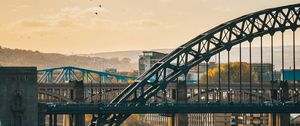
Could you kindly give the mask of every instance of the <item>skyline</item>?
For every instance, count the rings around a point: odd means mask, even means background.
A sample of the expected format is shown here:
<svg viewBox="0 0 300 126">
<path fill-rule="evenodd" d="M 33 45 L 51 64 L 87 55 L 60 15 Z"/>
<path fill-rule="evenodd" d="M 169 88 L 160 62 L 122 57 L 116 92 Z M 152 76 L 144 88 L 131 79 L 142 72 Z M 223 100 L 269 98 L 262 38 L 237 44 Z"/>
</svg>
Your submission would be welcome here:
<svg viewBox="0 0 300 126">
<path fill-rule="evenodd" d="M 84 1 L 80 0 L 67 0 L 63 2 L 57 0 L 49 1 L 42 1 L 26 0 L 22 1 L 12 0 L 10 1 L 3 1 L 0 6 L 1 10 L 0 33 L 0 46 L 11 48 L 27 49 L 50 53 L 76 54 L 133 50 L 146 50 L 166 48 L 175 48 L 204 32 L 220 24 L 240 16 L 267 8 L 288 5 L 297 2 L 292 0 L 278 0 L 274 1 L 268 0 L 249 0 L 245 1 L 231 0 L 230 1 L 216 0 L 220 4 L 215 4 L 216 1 L 200 0 L 192 0 L 188 3 L 177 0 L 163 0 L 147 1 L 143 0 L 121 1 L 106 1 L 88 0 Z M 97 6 L 101 4 L 101 9 Z M 100 13 L 95 16 L 95 12 Z"/>
</svg>

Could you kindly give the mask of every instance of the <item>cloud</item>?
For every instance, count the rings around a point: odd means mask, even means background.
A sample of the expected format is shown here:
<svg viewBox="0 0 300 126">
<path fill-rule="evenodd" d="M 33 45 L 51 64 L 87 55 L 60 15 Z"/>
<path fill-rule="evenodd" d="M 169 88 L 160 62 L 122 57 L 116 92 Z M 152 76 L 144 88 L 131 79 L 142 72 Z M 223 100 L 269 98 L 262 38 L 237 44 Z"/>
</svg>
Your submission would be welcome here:
<svg viewBox="0 0 300 126">
<path fill-rule="evenodd" d="M 7 25 L 8 30 L 9 29 L 17 29 L 20 33 L 24 32 L 31 33 L 35 33 L 39 31 L 49 33 L 47 32 L 58 31 L 65 29 L 69 30 L 76 29 L 84 25 L 84 20 L 82 19 L 86 19 L 85 13 L 86 14 L 89 12 L 87 8 L 84 10 L 78 7 L 74 7 L 70 8 L 68 7 L 61 9 L 58 13 L 51 15 L 41 15 L 31 18 L 24 18 Z"/>
<path fill-rule="evenodd" d="M 26 34 L 39 32 L 41 31 L 44 32 L 60 31 L 65 29 L 66 30 L 70 30 L 75 29 L 81 27 L 82 24 L 73 20 L 73 18 L 69 18 L 65 17 L 67 18 L 48 19 L 50 18 L 36 18 L 22 19 L 13 23 L 8 26 L 8 29 L 19 29 L 15 32 L 24 33 L 28 33 Z"/>
<path fill-rule="evenodd" d="M 17 25 L 18 25 L 22 27 L 34 28 L 41 27 L 48 27 L 49 25 L 47 21 L 43 20 L 28 19 L 23 19 L 14 24 Z"/>
<path fill-rule="evenodd" d="M 118 31 L 116 32 L 132 31 L 149 30 L 154 29 L 165 28 L 165 25 L 161 22 L 156 20 L 143 18 L 131 20 L 130 19 L 126 20 L 113 20 L 105 16 L 93 14 L 98 11 L 105 14 L 112 12 L 110 10 L 103 8 L 99 11 L 99 8 L 92 8 L 70 7 L 65 7 L 58 12 L 53 14 L 45 15 L 40 15 L 35 17 L 29 18 L 24 18 L 12 23 L 8 27 L 9 31 L 13 31 L 20 35 L 27 35 L 44 36 L 55 35 L 67 32 L 79 32 L 86 31 L 90 32 L 101 31 Z"/>
</svg>

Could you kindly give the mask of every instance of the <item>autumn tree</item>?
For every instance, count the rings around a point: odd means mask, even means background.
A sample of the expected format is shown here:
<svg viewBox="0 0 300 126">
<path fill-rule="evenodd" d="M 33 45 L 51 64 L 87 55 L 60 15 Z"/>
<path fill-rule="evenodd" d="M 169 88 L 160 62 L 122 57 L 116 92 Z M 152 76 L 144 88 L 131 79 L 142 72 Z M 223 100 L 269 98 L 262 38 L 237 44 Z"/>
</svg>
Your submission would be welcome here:
<svg viewBox="0 0 300 126">
<path fill-rule="evenodd" d="M 230 63 L 230 75 L 229 73 L 231 83 L 236 83 L 240 82 L 240 62 L 234 62 Z M 242 82 L 250 82 L 250 64 L 243 62 L 241 64 L 242 76 L 241 77 Z M 208 70 L 208 82 L 211 83 L 215 83 L 219 82 L 219 70 L 218 66 Z M 228 65 L 227 63 L 225 64 L 221 64 L 220 69 L 220 79 L 221 83 L 227 83 L 228 81 Z M 258 82 L 258 77 L 256 73 L 252 67 L 252 79 L 251 79 L 253 83 Z M 206 83 L 207 74 L 205 72 L 202 77 L 201 75 L 200 82 L 202 83 Z"/>
</svg>

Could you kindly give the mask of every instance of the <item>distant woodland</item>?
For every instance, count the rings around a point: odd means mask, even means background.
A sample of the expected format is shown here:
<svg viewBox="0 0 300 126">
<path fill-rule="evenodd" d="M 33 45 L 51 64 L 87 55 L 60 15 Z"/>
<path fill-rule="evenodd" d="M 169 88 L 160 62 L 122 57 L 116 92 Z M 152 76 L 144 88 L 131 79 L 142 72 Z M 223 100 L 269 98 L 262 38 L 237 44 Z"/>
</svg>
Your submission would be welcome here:
<svg viewBox="0 0 300 126">
<path fill-rule="evenodd" d="M 36 66 L 40 69 L 44 68 L 64 66 L 74 66 L 91 69 L 98 70 L 103 70 L 106 68 L 117 68 L 119 72 L 129 72 L 138 69 L 138 61 L 139 55 L 143 55 L 141 50 L 122 51 L 112 52 L 106 52 L 90 54 L 70 55 L 65 55 L 54 53 L 42 53 L 38 51 L 25 50 L 17 49 L 11 49 L 0 47 L 0 65 L 7 66 Z M 274 66 L 276 70 L 281 70 L 281 47 L 274 47 Z M 285 46 L 285 68 L 291 68 L 293 62 L 292 57 L 292 46 Z M 252 63 L 260 63 L 260 47 L 252 47 Z M 263 49 L 264 63 L 271 63 L 271 51 L 269 47 L 264 47 Z M 239 48 L 232 48 L 231 53 L 231 61 L 239 61 Z M 243 47 L 242 58 L 243 62 L 249 62 L 249 56 L 248 47 Z M 223 52 L 221 58 L 222 56 L 221 62 L 226 63 L 227 59 L 226 52 Z M 171 49 L 156 49 L 156 51 L 167 53 L 173 50 Z M 296 47 L 296 54 L 300 54 L 300 47 L 298 44 Z M 296 62 L 300 62 L 300 55 L 296 55 Z M 215 56 L 211 58 L 211 61 L 217 61 Z M 295 67 L 299 70 L 299 65 Z"/>
<path fill-rule="evenodd" d="M 79 67 L 96 70 L 100 70 L 102 71 L 107 68 L 117 68 L 119 72 L 120 71 L 132 71 L 137 69 L 137 64 L 135 63 L 131 63 L 131 59 L 127 58 L 117 59 L 119 58 L 106 58 L 94 57 L 84 56 L 70 55 L 66 55 L 54 53 L 42 53 L 38 51 L 25 50 L 19 49 L 12 49 L 0 47 L 0 66 L 37 66 L 39 70 L 40 69 L 55 67 L 68 66 L 72 66 Z"/>
</svg>

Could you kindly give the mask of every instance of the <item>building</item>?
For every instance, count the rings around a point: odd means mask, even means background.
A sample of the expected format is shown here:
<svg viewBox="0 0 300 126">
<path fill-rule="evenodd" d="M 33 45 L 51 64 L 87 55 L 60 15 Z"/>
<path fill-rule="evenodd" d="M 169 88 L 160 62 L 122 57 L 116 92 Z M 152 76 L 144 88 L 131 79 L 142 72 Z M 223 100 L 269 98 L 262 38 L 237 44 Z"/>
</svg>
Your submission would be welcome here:
<svg viewBox="0 0 300 126">
<path fill-rule="evenodd" d="M 258 78 L 258 81 L 262 81 L 260 80 L 263 79 L 263 81 L 270 81 L 272 76 L 271 74 L 274 68 L 274 66 L 272 64 L 268 63 L 262 63 L 264 64 L 258 63 L 253 63 L 251 64 L 252 66 L 252 71 L 253 69 L 256 73 Z"/>
<path fill-rule="evenodd" d="M 283 74 L 284 76 L 284 80 L 291 81 L 296 80 L 294 81 L 299 82 L 300 80 L 300 69 L 295 69 L 295 71 L 292 69 L 283 69 L 285 70 L 281 71 L 281 80 L 283 80 Z M 295 74 L 295 79 L 294 76 L 294 72 Z"/>
<path fill-rule="evenodd" d="M 152 51 L 143 51 L 143 54 L 139 56 L 139 75 L 140 75 L 149 69 L 157 62 L 165 56 L 168 54 Z"/>
<path fill-rule="evenodd" d="M 38 126 L 38 118 L 37 85 L 37 72 L 36 67 L 0 67 L 0 102 L 1 100 L 0 109 L 0 126 Z"/>
</svg>

